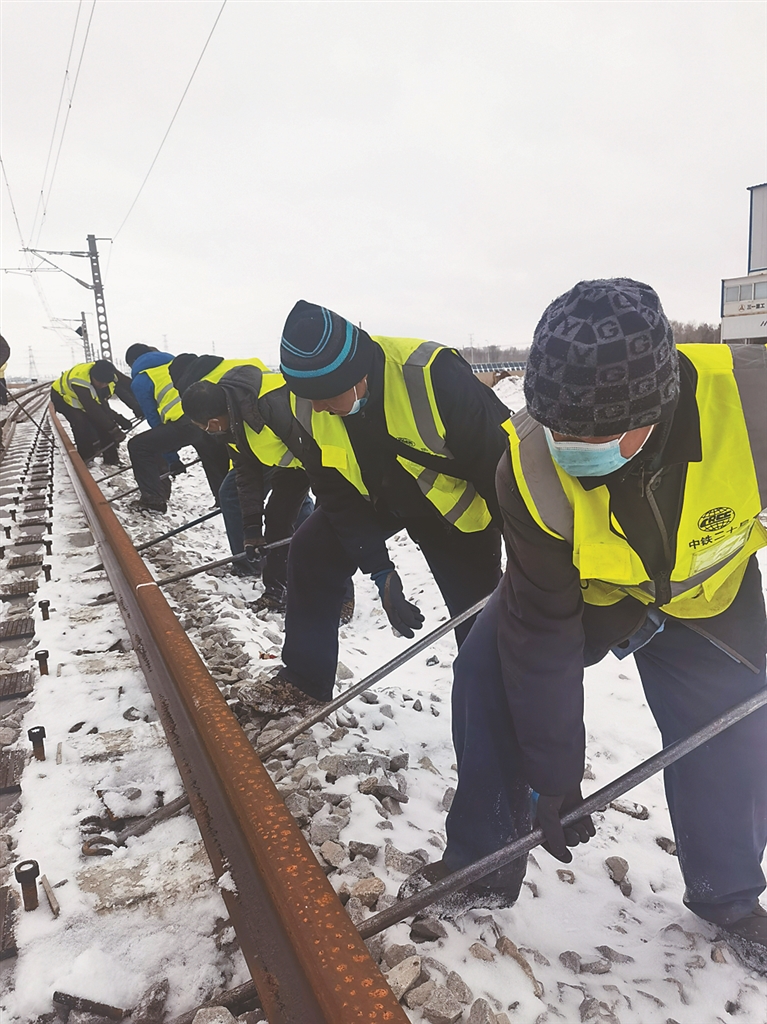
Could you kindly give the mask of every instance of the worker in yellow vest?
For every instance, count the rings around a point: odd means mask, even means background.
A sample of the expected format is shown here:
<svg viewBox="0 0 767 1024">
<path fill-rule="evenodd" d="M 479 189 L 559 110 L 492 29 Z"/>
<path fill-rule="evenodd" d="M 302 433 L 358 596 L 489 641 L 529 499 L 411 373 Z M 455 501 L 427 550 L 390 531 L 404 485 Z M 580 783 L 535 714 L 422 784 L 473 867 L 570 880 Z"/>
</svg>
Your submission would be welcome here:
<svg viewBox="0 0 767 1024">
<path fill-rule="evenodd" d="M 114 394 L 140 418 L 144 415 L 131 390 L 129 378 L 123 374 L 109 360 L 98 360 L 94 362 L 78 364 L 61 374 L 51 387 L 51 399 L 55 409 L 66 417 L 71 425 L 78 453 L 88 463 L 99 451 L 106 465 L 119 465 L 118 444 L 125 439 L 125 431 L 131 429 L 133 423 L 109 407 L 109 398 Z"/>
<path fill-rule="evenodd" d="M 8 393 L 6 381 L 6 372 L 7 366 L 10 356 L 10 347 L 4 338 L 0 334 L 0 405 L 8 405 Z"/>
<path fill-rule="evenodd" d="M 135 343 L 126 350 L 125 358 L 132 371 L 131 386 L 146 418 L 149 429 L 130 438 L 128 449 L 135 478 L 141 492 L 139 499 L 131 507 L 143 512 L 165 513 L 170 496 L 172 477 L 186 472 L 178 453 L 179 449 L 189 446 L 194 448 L 199 456 L 211 490 L 215 498 L 229 467 L 229 459 L 225 452 L 209 438 L 184 415 L 180 396 L 169 373 L 175 356 L 142 343 Z"/>
<path fill-rule="evenodd" d="M 506 574 L 455 660 L 453 732 L 458 764 L 458 788 L 447 819 L 448 842 L 443 858 L 406 883 L 404 894 L 494 851 L 538 824 L 546 836 L 548 851 L 564 863 L 573 859 L 569 848 L 596 834 L 590 817 L 563 829 L 559 817 L 579 803 L 584 770 L 583 671 L 612 650 L 620 659 L 633 654 L 648 703 L 667 746 L 764 687 L 767 622 L 756 552 L 767 544 L 767 531 L 757 517 L 767 505 L 767 351 L 764 346 L 674 345 L 672 330 L 653 288 L 629 279 L 583 281 L 548 306 L 535 331 L 524 383 L 527 409 L 514 417 L 508 450 L 498 469 L 498 491 L 509 555 Z M 767 840 L 767 708 L 762 708 L 671 766 L 664 776 L 688 910 L 719 927 L 750 965 L 767 970 L 767 913 L 757 902 L 766 882 L 760 865 Z M 515 902 L 525 871 L 525 857 L 462 894 L 463 906 L 504 906 Z"/>
<path fill-rule="evenodd" d="M 231 454 L 235 466 L 218 492 L 232 553 L 246 552 L 247 558 L 238 564 L 255 568 L 260 565 L 259 548 L 291 536 L 315 506 L 309 496 L 309 480 L 299 457 L 289 450 L 284 440 L 274 431 L 293 421 L 288 391 L 281 374 L 270 371 L 259 359 L 227 360 L 187 387 L 184 383 L 198 372 L 193 364 L 184 380 L 182 396 L 184 410 L 193 421 L 222 443 Z M 263 593 L 250 607 L 255 611 L 285 611 L 288 545 L 274 548 L 267 553 L 262 567 Z M 353 589 L 349 596 L 351 607 L 346 610 L 347 620 L 353 613 Z"/>
<path fill-rule="evenodd" d="M 348 579 L 360 568 L 375 581 L 387 617 L 397 633 L 411 639 L 425 620 L 417 605 L 409 599 L 387 548 L 387 539 L 404 529 L 421 549 L 452 616 L 491 593 L 500 578 L 500 528 L 494 481 L 496 465 L 508 441 L 509 411 L 454 350 L 420 339 L 373 336 L 325 307 L 300 300 L 286 320 L 281 347 L 281 370 L 293 395 L 295 425 L 301 435 L 312 442 L 318 458 L 303 460 L 319 507 L 294 534 L 289 555 L 284 666 L 272 682 L 283 691 L 290 686 L 316 703 L 331 700 L 337 665 L 339 615 Z M 455 631 L 459 643 L 466 637 L 470 622 Z"/>
</svg>

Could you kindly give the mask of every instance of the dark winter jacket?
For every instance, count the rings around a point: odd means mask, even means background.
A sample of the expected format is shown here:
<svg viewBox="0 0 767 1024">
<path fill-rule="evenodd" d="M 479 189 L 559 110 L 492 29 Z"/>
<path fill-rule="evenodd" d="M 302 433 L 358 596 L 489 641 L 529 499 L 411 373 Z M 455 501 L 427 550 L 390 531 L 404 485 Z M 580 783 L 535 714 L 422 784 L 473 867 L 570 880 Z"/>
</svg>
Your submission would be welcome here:
<svg viewBox="0 0 767 1024">
<path fill-rule="evenodd" d="M 107 433 L 117 425 L 116 420 L 117 415 L 111 408 L 108 403 L 110 395 L 108 388 L 96 389 L 98 399 L 94 399 L 89 389 L 78 385 L 72 385 L 74 391 L 88 417 L 101 429 Z M 132 391 L 130 379 L 124 374 L 117 370 L 117 379 L 114 391 L 114 395 L 130 408 L 136 416 L 143 417 L 143 413 L 140 405 Z"/>
<path fill-rule="evenodd" d="M 612 647 L 621 647 L 646 622 L 647 606 L 629 596 L 612 606 L 585 605 L 570 545 L 549 535 L 536 524 L 522 499 L 507 450 L 498 466 L 497 485 L 509 560 L 501 585 L 501 612 L 498 629 L 498 648 L 505 686 L 523 756 L 527 781 L 538 793 L 563 794 L 580 784 L 584 765 L 583 668 L 601 660 Z M 697 376 L 692 363 L 680 352 L 681 394 L 672 422 L 662 428 L 656 427 L 642 453 L 621 469 L 605 478 L 580 478 L 580 484 L 589 489 L 605 484 L 610 492 L 611 510 L 628 540 L 656 584 L 669 577 L 675 558 L 675 542 L 688 463 L 702 459 L 699 415 L 695 395 Z M 753 558 L 735 602 L 723 613 L 712 618 L 678 620 L 757 672 L 767 647 L 759 571 Z M 664 551 L 663 538 L 645 496 L 648 476 L 661 471 L 660 484 L 653 492 L 671 546 Z"/>
<path fill-rule="evenodd" d="M 372 368 L 368 375 L 368 399 L 361 411 L 343 420 L 371 500 L 366 500 L 338 471 L 317 465 L 309 456 L 304 462 L 316 497 L 347 552 L 365 573 L 372 574 L 391 566 L 381 519 L 404 526 L 417 520 L 452 533 L 454 529 L 438 513 L 433 505 L 422 493 L 414 477 L 397 462 L 396 454 L 405 454 L 409 459 L 439 472 L 445 472 L 445 460 L 405 447 L 388 433 L 385 420 L 383 388 L 385 357 L 380 345 L 375 344 Z M 447 348 L 435 358 L 431 371 L 435 398 L 446 433 L 446 445 L 454 457 L 450 464 L 451 475 L 469 481 L 485 500 L 496 524 L 501 525 L 495 486 L 495 470 L 508 438 L 499 425 L 509 418 L 509 412 L 493 392 L 475 377 L 468 363 Z"/>
<path fill-rule="evenodd" d="M 238 493 L 244 528 L 260 525 L 264 511 L 265 495 L 264 466 L 251 449 L 245 434 L 244 423 L 258 434 L 268 425 L 280 438 L 288 438 L 293 428 L 298 425 L 292 415 L 287 385 L 259 398 L 263 371 L 254 366 L 244 365 L 228 371 L 219 382 L 226 395 L 232 443 L 236 444 L 237 450 L 232 450 L 232 460 L 235 467 Z M 273 467 L 271 473 L 270 511 L 276 514 L 276 506 L 284 506 L 284 513 L 269 516 L 291 527 L 310 484 L 303 468 Z"/>
</svg>

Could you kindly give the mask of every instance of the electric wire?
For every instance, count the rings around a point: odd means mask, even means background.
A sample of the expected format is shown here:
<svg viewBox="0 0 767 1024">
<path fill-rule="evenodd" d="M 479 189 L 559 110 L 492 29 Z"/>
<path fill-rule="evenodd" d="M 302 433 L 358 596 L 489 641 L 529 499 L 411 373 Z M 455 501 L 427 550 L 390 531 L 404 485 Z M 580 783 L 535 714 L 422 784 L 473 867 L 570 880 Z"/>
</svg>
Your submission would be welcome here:
<svg viewBox="0 0 767 1024">
<path fill-rule="evenodd" d="M 215 20 L 179 102 L 166 131 L 135 198 L 118 229 L 112 236 L 112 242 L 117 238 L 134 208 L 159 157 L 198 69 L 228 0 L 223 0 Z"/>
<path fill-rule="evenodd" d="M 30 233 L 30 240 L 33 238 L 37 224 L 37 218 L 44 201 L 44 191 L 54 145 L 68 78 L 70 65 L 76 37 L 83 0 L 79 0 L 68 54 L 55 117 L 40 190 Z"/>
<path fill-rule="evenodd" d="M 69 99 L 66 113 L 53 168 L 48 186 L 47 194 L 43 199 L 43 213 L 37 235 L 36 244 L 38 244 L 41 236 L 53 186 L 57 170 L 74 98 L 77 86 L 96 5 L 97 0 L 92 0 L 91 10 L 82 45 L 79 59 Z"/>
</svg>

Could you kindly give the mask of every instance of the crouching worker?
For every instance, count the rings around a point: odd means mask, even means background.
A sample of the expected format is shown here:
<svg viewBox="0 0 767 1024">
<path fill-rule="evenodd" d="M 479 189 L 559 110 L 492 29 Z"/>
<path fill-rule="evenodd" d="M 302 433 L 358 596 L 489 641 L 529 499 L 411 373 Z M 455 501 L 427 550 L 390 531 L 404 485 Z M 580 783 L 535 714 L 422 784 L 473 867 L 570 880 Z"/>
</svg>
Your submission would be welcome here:
<svg viewBox="0 0 767 1024">
<path fill-rule="evenodd" d="M 144 418 L 141 408 L 131 389 L 129 378 L 116 369 L 110 361 L 99 360 L 94 362 L 78 364 L 62 374 L 51 386 L 51 399 L 56 411 L 63 414 L 71 425 L 78 454 L 88 463 L 98 453 L 102 453 L 104 465 L 119 465 L 118 446 L 125 438 L 125 434 L 134 424 L 110 408 L 108 399 L 114 394 L 133 411 L 137 417 Z"/>
<path fill-rule="evenodd" d="M 250 565 L 258 564 L 260 547 L 292 536 L 294 529 L 311 511 L 308 478 L 298 459 L 267 423 L 286 423 L 289 430 L 292 417 L 283 377 L 251 362 L 233 366 L 216 381 L 200 380 L 183 390 L 183 409 L 193 422 L 223 444 L 232 455 L 237 492 L 231 493 L 231 475 L 225 480 L 219 496 L 232 549 L 244 550 Z M 252 608 L 257 611 L 265 609 L 285 611 L 288 544 L 267 552 L 263 572 L 264 592 Z"/>
<path fill-rule="evenodd" d="M 514 417 L 510 446 L 499 465 L 497 483 L 509 556 L 506 574 L 457 656 L 453 694 L 453 735 L 458 761 L 458 787 L 447 821 L 447 846 L 442 860 L 421 872 L 430 881 L 485 856 L 539 825 L 546 836 L 546 849 L 564 863 L 573 859 L 568 847 L 588 841 L 595 829 L 589 817 L 563 830 L 559 817 L 579 803 L 584 769 L 583 669 L 613 651 L 620 659 L 633 653 L 647 701 L 667 746 L 765 687 L 767 624 L 756 551 L 767 544 L 767 532 L 757 518 L 767 504 L 767 352 L 763 346 L 676 345 L 656 292 L 629 278 L 582 282 L 548 306 L 535 331 L 524 383 L 527 409 Z M 757 901 L 766 884 L 760 864 L 767 839 L 767 710 L 765 706 L 672 765 L 665 772 L 666 793 L 685 887 L 684 903 L 694 914 L 720 927 L 752 966 L 767 968 L 767 914 Z M 509 906 L 516 900 L 525 870 L 525 857 L 461 893 L 463 906 Z M 423 880 L 414 875 L 403 888 L 408 893 Z"/>
<path fill-rule="evenodd" d="M 180 397 L 170 374 L 176 360 L 173 355 L 143 344 L 134 344 L 127 349 L 125 358 L 132 371 L 131 387 L 146 417 L 150 429 L 131 438 L 128 449 L 135 478 L 141 492 L 141 498 L 131 505 L 139 511 L 166 512 L 171 490 L 171 478 L 186 471 L 178 453 L 180 448 L 192 445 L 198 454 L 214 499 L 229 468 L 228 454 L 185 416 Z"/>
</svg>

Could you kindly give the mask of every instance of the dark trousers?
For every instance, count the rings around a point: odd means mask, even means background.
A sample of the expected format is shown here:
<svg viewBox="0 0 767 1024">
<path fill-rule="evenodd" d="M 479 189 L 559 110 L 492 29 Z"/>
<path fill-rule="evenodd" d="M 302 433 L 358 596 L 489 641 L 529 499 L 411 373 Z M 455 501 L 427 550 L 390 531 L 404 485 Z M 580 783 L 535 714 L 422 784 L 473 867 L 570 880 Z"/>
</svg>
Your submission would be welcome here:
<svg viewBox="0 0 767 1024">
<path fill-rule="evenodd" d="M 110 435 L 103 426 L 97 423 L 83 410 L 68 405 L 57 391 L 51 388 L 51 395 L 52 403 L 57 412 L 65 416 L 71 426 L 77 451 L 83 460 L 88 461 L 99 451 L 102 456 L 104 464 L 115 466 L 118 462 L 118 453 L 117 446 Z"/>
<path fill-rule="evenodd" d="M 285 642 L 282 653 L 286 678 L 310 695 L 322 700 L 331 700 L 337 666 L 339 617 L 350 579 L 359 566 L 346 552 L 323 510 L 319 507 L 293 536 L 288 557 L 288 583 Z M 492 526 L 481 532 L 468 534 L 445 530 L 437 519 L 400 522 L 382 518 L 382 531 L 387 537 L 405 528 L 422 551 L 451 615 L 456 615 L 492 592 L 500 577 L 500 532 Z M 473 620 L 469 620 L 455 631 L 459 645 L 468 633 Z"/>
<path fill-rule="evenodd" d="M 265 540 L 269 543 L 291 535 L 314 510 L 314 502 L 308 494 L 305 474 L 292 470 L 295 480 L 288 478 L 286 482 L 291 486 L 284 488 L 282 479 L 278 494 L 271 488 L 274 476 L 272 467 L 264 466 L 264 490 L 268 500 L 265 511 Z M 236 481 L 236 470 L 232 469 L 226 476 L 219 490 L 218 500 L 223 516 L 227 537 L 232 554 L 244 552 L 243 522 Z M 266 587 L 273 582 L 286 586 L 288 545 L 268 552 L 262 578 Z"/>
<path fill-rule="evenodd" d="M 167 471 L 167 463 L 163 457 L 164 453 L 176 451 L 186 446 L 194 446 L 200 458 L 212 493 L 217 498 L 219 489 L 228 471 L 230 461 L 227 446 L 211 438 L 188 419 L 184 418 L 155 427 L 132 437 L 128 443 L 128 449 L 136 482 L 144 498 L 162 501 L 167 501 L 170 491 L 170 480 L 160 480 L 160 476 Z"/>
<path fill-rule="evenodd" d="M 726 924 L 747 915 L 766 886 L 760 864 L 767 840 L 767 710 L 766 706 L 669 767 L 665 773 L 666 794 L 685 885 L 685 902 L 693 912 L 712 922 Z M 530 790 L 522 775 L 519 749 L 505 693 L 496 641 L 499 598 L 497 591 L 477 620 L 454 665 L 453 731 L 459 778 L 456 795 L 447 819 L 446 862 L 452 871 L 496 850 L 531 829 Z M 763 657 L 757 675 L 679 621 L 668 617 L 664 629 L 634 655 L 646 697 L 666 745 L 685 736 L 766 685 Z M 486 881 L 518 893 L 524 873 L 525 858 Z"/>
</svg>

